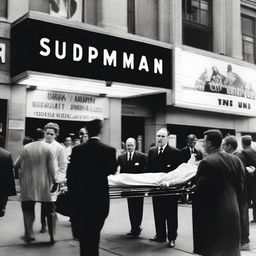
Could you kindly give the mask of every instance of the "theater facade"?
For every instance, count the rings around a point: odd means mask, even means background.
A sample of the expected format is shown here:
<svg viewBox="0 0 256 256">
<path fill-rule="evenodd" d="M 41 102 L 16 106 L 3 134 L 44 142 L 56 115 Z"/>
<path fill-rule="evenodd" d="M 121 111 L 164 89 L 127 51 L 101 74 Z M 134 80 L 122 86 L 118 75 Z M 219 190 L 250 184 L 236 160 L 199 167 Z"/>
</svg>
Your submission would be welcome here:
<svg viewBox="0 0 256 256">
<path fill-rule="evenodd" d="M 0 133 L 6 136 L 6 148 L 17 156 L 21 149 L 21 141 L 25 135 L 32 136 L 35 129 L 43 126 L 50 121 L 57 122 L 61 128 L 59 140 L 63 143 L 65 136 L 77 137 L 79 129 L 88 121 L 97 117 L 104 120 L 103 141 L 121 150 L 121 142 L 130 137 L 135 137 L 138 142 L 138 149 L 147 153 L 150 146 L 155 140 L 155 132 L 161 127 L 167 127 L 170 133 L 170 144 L 181 148 L 185 146 L 187 134 L 193 133 L 202 138 L 203 131 L 209 128 L 217 128 L 222 130 L 223 134 L 234 134 L 238 137 L 246 133 L 255 136 L 256 98 L 255 65 L 244 61 L 188 46 L 168 43 L 126 33 L 119 33 L 83 23 L 73 22 L 41 13 L 31 11 L 11 24 L 1 22 L 5 32 L 0 39 L 0 110 Z"/>
</svg>

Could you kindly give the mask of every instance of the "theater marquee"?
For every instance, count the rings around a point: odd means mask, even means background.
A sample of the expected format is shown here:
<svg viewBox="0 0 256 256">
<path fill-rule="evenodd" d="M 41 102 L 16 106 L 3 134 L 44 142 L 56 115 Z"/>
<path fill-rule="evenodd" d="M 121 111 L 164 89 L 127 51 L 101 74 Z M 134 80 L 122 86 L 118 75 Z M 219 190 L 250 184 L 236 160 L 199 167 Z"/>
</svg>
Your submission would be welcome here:
<svg viewBox="0 0 256 256">
<path fill-rule="evenodd" d="M 175 53 L 175 105 L 181 107 L 218 112 L 250 116 L 256 116 L 256 70 L 229 62 L 184 51 L 176 48 Z"/>
<path fill-rule="evenodd" d="M 82 78 L 116 82 L 153 87 L 171 89 L 172 73 L 172 49 L 164 47 L 128 39 L 117 36 L 106 34 L 101 31 L 96 32 L 89 30 L 87 26 L 77 28 L 65 25 L 47 22 L 33 18 L 27 18 L 19 22 L 13 26 L 11 31 L 12 43 L 12 65 L 11 74 L 12 78 L 17 77 L 22 73 L 30 71 L 45 74 L 61 75 L 67 77 Z"/>
</svg>

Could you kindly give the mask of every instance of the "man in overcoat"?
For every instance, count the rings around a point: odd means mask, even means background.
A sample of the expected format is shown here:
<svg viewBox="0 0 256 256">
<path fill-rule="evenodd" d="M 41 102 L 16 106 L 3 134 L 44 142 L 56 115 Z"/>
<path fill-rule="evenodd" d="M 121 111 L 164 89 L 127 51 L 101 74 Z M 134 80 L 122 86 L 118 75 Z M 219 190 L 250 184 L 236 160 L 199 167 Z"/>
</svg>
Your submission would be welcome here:
<svg viewBox="0 0 256 256">
<path fill-rule="evenodd" d="M 67 174 L 67 182 L 71 200 L 71 220 L 73 231 L 80 243 L 80 256 L 91 255 L 95 256 L 99 255 L 99 249 L 100 233 L 109 212 L 109 192 L 107 176 L 116 173 L 117 164 L 116 157 L 116 151 L 114 148 L 104 144 L 100 141 L 100 137 L 102 125 L 102 121 L 96 119 L 87 123 L 86 127 L 88 132 L 89 138 L 87 142 L 73 148 Z"/>
<path fill-rule="evenodd" d="M 33 229 L 33 225 L 35 217 L 34 207 L 36 202 L 40 202 L 45 204 L 45 212 L 48 224 L 50 238 L 51 244 L 55 243 L 54 236 L 54 231 L 51 224 L 53 220 L 55 212 L 54 209 L 51 194 L 51 189 L 57 178 L 57 171 L 58 169 L 56 156 L 54 148 L 49 144 L 44 141 L 44 131 L 41 129 L 37 129 L 35 135 L 36 141 L 25 145 L 21 154 L 20 186 L 21 188 L 21 202 L 24 219 L 25 234 L 24 239 L 27 243 L 35 240 Z"/>
<path fill-rule="evenodd" d="M 13 162 L 12 158 L 11 153 L 7 151 L 3 148 L 4 146 L 4 138 L 1 134 L 0 137 L 0 217 L 3 217 L 5 213 L 5 210 L 8 199 L 8 196 L 16 195 L 15 183 L 14 179 L 13 166 Z"/>
<path fill-rule="evenodd" d="M 177 196 L 156 196 L 152 197 L 153 203 L 153 209 L 154 213 L 156 236 L 150 241 L 161 242 L 165 242 L 168 237 L 168 247 L 175 247 L 175 241 L 177 236 L 178 222 L 178 215 Z M 182 162 L 182 158 L 180 150 L 173 147 L 169 146 L 168 141 L 168 132 L 166 128 L 162 128 L 157 131 L 156 136 L 156 146 L 151 148 L 150 149 L 148 155 L 148 171 L 153 173 L 158 172 L 169 172 L 177 168 Z"/>
<path fill-rule="evenodd" d="M 133 138 L 128 138 L 126 141 L 126 147 L 127 151 L 124 153 L 118 156 L 118 166 L 120 166 L 120 173 L 135 173 L 133 174 L 141 173 L 145 173 L 147 166 L 147 155 L 141 152 L 135 150 L 136 146 L 136 140 Z M 144 197 L 135 197 L 133 198 L 127 198 L 128 208 L 131 227 L 131 231 L 126 234 L 136 238 L 140 235 L 141 231 L 141 225 L 143 214 L 143 209 Z"/>
<path fill-rule="evenodd" d="M 209 154 L 202 160 L 198 168 L 196 179 L 196 187 L 193 199 L 193 227 L 194 249 L 194 253 L 206 256 L 233 256 L 240 255 L 240 213 L 243 209 L 244 178 L 242 174 L 244 173 L 244 166 L 238 157 L 220 150 L 223 136 L 219 130 L 209 130 L 204 133 L 204 146 L 205 152 Z"/>
</svg>

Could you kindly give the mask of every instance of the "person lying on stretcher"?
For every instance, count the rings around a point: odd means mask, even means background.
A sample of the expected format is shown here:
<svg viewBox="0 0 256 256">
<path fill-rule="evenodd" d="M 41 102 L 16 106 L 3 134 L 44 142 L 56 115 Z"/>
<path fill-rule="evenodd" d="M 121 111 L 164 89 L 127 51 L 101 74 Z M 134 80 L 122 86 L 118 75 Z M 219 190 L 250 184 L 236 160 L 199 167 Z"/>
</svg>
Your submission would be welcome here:
<svg viewBox="0 0 256 256">
<path fill-rule="evenodd" d="M 197 169 L 200 161 L 196 160 L 194 155 L 192 155 L 188 162 L 180 165 L 174 170 L 168 173 L 150 173 L 130 174 L 126 173 L 111 175 L 108 176 L 108 182 L 110 186 L 162 186 L 166 187 L 183 184 L 187 182 L 196 175 Z"/>
</svg>

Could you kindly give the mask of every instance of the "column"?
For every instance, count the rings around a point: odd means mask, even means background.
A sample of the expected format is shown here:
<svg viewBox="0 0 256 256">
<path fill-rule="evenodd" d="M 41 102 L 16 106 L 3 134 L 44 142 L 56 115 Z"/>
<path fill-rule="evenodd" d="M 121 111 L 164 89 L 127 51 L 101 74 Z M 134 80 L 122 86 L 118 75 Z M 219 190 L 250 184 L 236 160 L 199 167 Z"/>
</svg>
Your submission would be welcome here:
<svg viewBox="0 0 256 256">
<path fill-rule="evenodd" d="M 214 0 L 212 4 L 213 4 L 212 8 L 213 22 L 213 51 L 218 54 L 221 54 L 226 55 L 226 30 L 225 32 L 226 26 L 226 5 L 225 1 L 221 0 Z"/>
<path fill-rule="evenodd" d="M 170 0 L 170 43 L 176 46 L 180 47 L 182 44 L 182 1 L 180 0 Z"/>
<path fill-rule="evenodd" d="M 117 149 L 117 153 L 120 153 L 121 149 L 121 105 L 122 107 L 121 99 L 110 98 L 109 101 L 109 118 L 104 120 L 104 126 L 102 140 L 103 142 L 116 148 Z"/>
<path fill-rule="evenodd" d="M 226 0 L 226 50 L 227 56 L 232 57 L 239 59 L 242 59 L 242 48 L 241 27 L 241 13 L 240 0 Z"/>
<path fill-rule="evenodd" d="M 113 0 L 99 0 L 97 1 L 98 15 L 98 25 L 113 31 L 116 32 L 127 32 L 127 0 L 117 0 L 119 1 Z"/>
<path fill-rule="evenodd" d="M 12 152 L 12 155 L 15 161 L 16 158 L 19 154 L 22 147 L 22 140 L 24 137 L 25 129 L 26 107 L 26 87 L 24 86 L 18 85 L 14 85 L 12 87 L 11 100 L 10 98 L 9 108 L 8 115 L 9 113 L 8 138 L 8 142 L 7 146 L 8 150 Z"/>
</svg>

